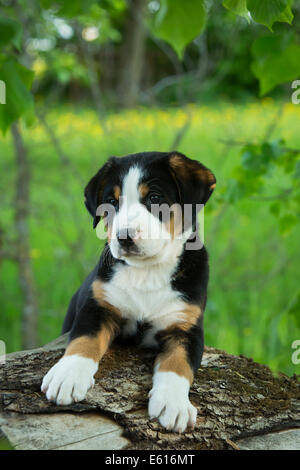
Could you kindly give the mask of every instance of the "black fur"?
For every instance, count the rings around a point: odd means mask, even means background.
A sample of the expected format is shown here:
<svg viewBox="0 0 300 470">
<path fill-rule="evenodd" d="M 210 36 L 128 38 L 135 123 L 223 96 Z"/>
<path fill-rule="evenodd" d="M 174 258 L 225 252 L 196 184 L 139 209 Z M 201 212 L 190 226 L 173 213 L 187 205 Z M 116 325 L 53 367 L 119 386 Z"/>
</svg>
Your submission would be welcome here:
<svg viewBox="0 0 300 470">
<path fill-rule="evenodd" d="M 97 208 L 99 204 L 104 203 L 112 196 L 114 186 L 119 185 L 122 189 L 122 179 L 132 165 L 138 164 L 143 166 L 145 170 L 144 178 L 152 192 L 158 188 L 163 190 L 163 200 L 160 202 L 170 204 L 177 203 L 205 204 L 210 196 L 215 180 L 210 172 L 211 178 L 207 183 L 197 177 L 197 171 L 209 172 L 207 168 L 195 161 L 191 161 L 181 154 L 176 153 L 185 164 L 185 159 L 189 161 L 189 169 L 183 178 L 180 172 L 170 166 L 170 159 L 175 153 L 147 152 L 121 158 L 111 157 L 90 181 L 85 189 L 85 203 L 93 218 L 93 225 L 96 226 L 100 218 L 97 214 Z M 70 331 L 70 341 L 81 335 L 95 335 L 104 323 L 114 329 L 116 337 L 122 331 L 123 323 L 114 313 L 107 309 L 99 306 L 92 296 L 91 285 L 97 278 L 106 283 L 113 281 L 114 273 L 120 263 L 127 263 L 113 258 L 109 249 L 109 244 L 106 244 L 98 263 L 72 298 L 68 310 L 63 326 L 62 333 Z M 202 314 L 205 310 L 209 272 L 208 265 L 208 256 L 205 247 L 195 250 L 187 250 L 185 245 L 170 282 L 171 288 L 180 293 L 181 297 L 188 303 L 200 306 Z M 156 336 L 161 351 L 163 351 L 171 335 L 173 340 L 179 342 L 184 345 L 191 368 L 195 373 L 200 364 L 203 352 L 203 313 L 190 331 L 183 331 L 177 327 L 167 331 L 159 331 Z M 148 208 L 149 201 L 145 200 L 143 204 Z M 194 214 L 192 225 L 196 227 Z M 149 324 L 141 328 L 147 329 Z"/>
</svg>

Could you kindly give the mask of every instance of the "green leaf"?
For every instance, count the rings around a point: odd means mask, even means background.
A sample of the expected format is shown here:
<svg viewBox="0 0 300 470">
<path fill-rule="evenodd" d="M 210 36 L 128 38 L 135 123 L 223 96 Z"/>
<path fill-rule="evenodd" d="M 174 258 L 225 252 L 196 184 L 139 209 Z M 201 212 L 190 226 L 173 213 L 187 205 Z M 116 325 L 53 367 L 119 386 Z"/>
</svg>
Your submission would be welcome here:
<svg viewBox="0 0 300 470">
<path fill-rule="evenodd" d="M 0 46 L 6 46 L 12 43 L 19 50 L 21 46 L 22 32 L 22 25 L 16 21 L 9 18 L 4 17 L 0 17 Z"/>
<path fill-rule="evenodd" d="M 264 167 L 261 156 L 260 146 L 256 145 L 248 145 L 243 148 L 241 158 L 242 165 L 245 169 L 245 170 L 257 173 L 259 173 L 263 171 Z"/>
<path fill-rule="evenodd" d="M 273 141 L 272 143 L 264 142 L 260 145 L 249 145 L 245 146 L 242 150 L 241 161 L 243 166 L 245 170 L 253 172 L 257 174 L 263 174 L 267 173 L 270 169 L 270 163 L 279 157 L 282 153 L 282 141 Z"/>
<path fill-rule="evenodd" d="M 247 7 L 250 12 L 253 19 L 255 21 L 266 26 L 271 30 L 274 22 L 279 21 L 287 21 L 284 19 L 286 15 L 288 18 L 288 12 L 289 4 L 288 0 L 247 0 Z"/>
<path fill-rule="evenodd" d="M 271 91 L 276 86 L 280 84 L 292 81 L 300 76 L 300 46 L 294 42 L 294 36 L 289 34 L 284 35 L 264 36 L 256 39 L 252 47 L 253 61 L 251 65 L 252 72 L 259 81 L 260 87 L 260 97 Z"/>
<path fill-rule="evenodd" d="M 300 160 L 296 162 L 294 175 L 292 176 L 296 179 L 300 179 Z"/>
<path fill-rule="evenodd" d="M 223 6 L 234 13 L 240 16 L 245 17 L 249 22 L 249 16 L 247 6 L 247 0 L 224 0 L 223 2 Z"/>
<path fill-rule="evenodd" d="M 98 1 L 96 0 L 85 0 L 84 2 L 81 0 L 73 0 L 71 1 L 59 1 L 55 2 L 55 6 L 57 10 L 57 15 L 64 17 L 74 17 L 89 11 L 92 5 Z M 49 9 L 53 8 L 53 0 L 41 0 L 40 3 L 44 9 Z"/>
<path fill-rule="evenodd" d="M 285 22 L 289 24 L 291 24 L 293 20 L 294 16 L 290 5 L 288 5 L 281 15 L 280 15 L 276 21 L 281 22 Z"/>
<path fill-rule="evenodd" d="M 285 235 L 289 233 L 299 221 L 298 217 L 292 214 L 286 214 L 279 219 L 279 230 L 281 235 Z"/>
<path fill-rule="evenodd" d="M 297 325 L 300 329 L 300 291 L 299 291 L 294 299 L 287 312 L 287 313 L 295 318 Z"/>
<path fill-rule="evenodd" d="M 278 336 L 282 344 L 286 344 L 286 339 L 288 335 L 289 327 L 288 329 L 289 323 L 289 319 L 287 315 L 285 313 L 281 318 L 278 324 L 277 329 Z"/>
<path fill-rule="evenodd" d="M 200 34 L 204 27 L 206 17 L 205 0 L 190 0 L 186 1 L 178 0 L 163 0 L 161 3 L 161 7 L 154 19 L 154 23 L 150 26 L 154 35 L 166 41 L 174 48 L 180 59 L 182 59 L 185 47 L 196 37 Z"/>
<path fill-rule="evenodd" d="M 226 191 L 224 195 L 224 200 L 229 203 L 234 203 L 243 198 L 245 194 L 245 189 L 244 187 L 240 182 L 233 179 L 228 180 L 228 185 Z"/>
<path fill-rule="evenodd" d="M 281 207 L 281 203 L 278 201 L 276 201 L 271 204 L 270 203 L 269 209 L 270 213 L 276 217 L 280 215 Z"/>
<path fill-rule="evenodd" d="M 33 95 L 30 92 L 34 73 L 20 64 L 13 58 L 3 58 L 0 64 L 0 80 L 4 80 L 6 87 L 6 104 L 0 104 L 0 128 L 4 134 L 11 124 L 23 115 L 28 120 L 33 117 L 34 111 Z"/>
</svg>

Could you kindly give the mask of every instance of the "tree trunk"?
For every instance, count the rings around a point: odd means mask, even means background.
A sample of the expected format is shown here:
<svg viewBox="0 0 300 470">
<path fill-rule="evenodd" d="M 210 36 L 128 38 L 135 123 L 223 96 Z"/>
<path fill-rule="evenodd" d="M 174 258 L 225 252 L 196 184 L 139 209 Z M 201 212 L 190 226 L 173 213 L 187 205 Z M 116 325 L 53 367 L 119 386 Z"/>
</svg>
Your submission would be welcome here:
<svg viewBox="0 0 300 470">
<path fill-rule="evenodd" d="M 31 262 L 29 236 L 29 209 L 30 205 L 29 196 L 30 174 L 28 158 L 22 135 L 17 123 L 14 123 L 11 129 L 15 152 L 16 172 L 17 176 L 15 190 L 15 212 L 16 248 L 16 261 L 18 266 L 20 287 L 23 295 L 23 308 L 21 326 L 22 347 L 25 349 L 36 347 L 38 343 L 38 306 L 35 283 Z"/>
<path fill-rule="evenodd" d="M 257 437 L 263 441 L 278 431 L 287 430 L 293 434 L 295 426 L 300 428 L 300 385 L 296 376 L 290 378 L 282 374 L 275 378 L 269 368 L 243 356 L 234 356 L 212 348 L 205 348 L 203 360 L 190 391 L 190 401 L 199 410 L 195 430 L 179 434 L 168 432 L 156 421 L 150 421 L 147 413 L 148 393 L 151 387 L 153 359 L 147 352 L 114 344 L 101 361 L 94 388 L 90 390 L 83 402 L 64 406 L 58 406 L 46 400 L 40 389 L 43 376 L 62 355 L 66 339 L 65 335 L 55 342 L 37 350 L 9 354 L 5 365 L 0 368 L 0 424 L 3 432 L 16 447 L 22 449 L 50 449 L 54 448 L 73 449 L 116 449 L 120 448 L 156 450 L 167 449 L 183 450 L 188 449 L 230 449 L 245 448 L 245 440 Z M 297 447 L 294 433 L 292 446 Z M 278 440 L 283 441 L 282 432 Z"/>
<path fill-rule="evenodd" d="M 123 106 L 129 108 L 135 106 L 137 102 L 143 68 L 143 60 L 145 48 L 146 31 L 145 20 L 147 5 L 147 0 L 131 0 L 129 4 L 128 15 L 125 30 L 124 43 L 122 48 L 122 52 L 120 72 L 119 92 L 120 100 Z"/>
</svg>

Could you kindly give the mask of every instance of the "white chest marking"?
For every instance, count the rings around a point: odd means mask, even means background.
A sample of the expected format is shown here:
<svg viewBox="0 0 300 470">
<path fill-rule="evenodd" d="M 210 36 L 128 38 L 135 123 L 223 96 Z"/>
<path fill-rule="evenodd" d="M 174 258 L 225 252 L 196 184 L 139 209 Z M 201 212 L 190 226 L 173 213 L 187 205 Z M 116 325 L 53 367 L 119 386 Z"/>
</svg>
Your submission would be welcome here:
<svg viewBox="0 0 300 470">
<path fill-rule="evenodd" d="M 171 277 L 176 265 L 174 262 L 162 263 L 157 265 L 146 267 L 142 269 L 134 266 L 122 265 L 118 266 L 112 280 L 108 283 L 103 285 L 106 295 L 107 301 L 116 307 L 121 311 L 122 315 L 125 319 L 151 323 L 156 330 L 163 329 L 175 322 L 183 319 L 183 311 L 186 305 L 184 301 L 180 298 L 180 294 L 171 288 Z"/>
</svg>

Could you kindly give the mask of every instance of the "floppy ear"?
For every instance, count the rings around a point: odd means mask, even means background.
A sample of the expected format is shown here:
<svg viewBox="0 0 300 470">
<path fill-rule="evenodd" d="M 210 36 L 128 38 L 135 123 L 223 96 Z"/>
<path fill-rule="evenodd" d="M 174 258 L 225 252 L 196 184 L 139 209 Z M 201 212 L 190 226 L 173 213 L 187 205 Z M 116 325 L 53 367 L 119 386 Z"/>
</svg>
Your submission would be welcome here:
<svg viewBox="0 0 300 470">
<path fill-rule="evenodd" d="M 216 179 L 212 171 L 196 160 L 191 160 L 181 153 L 175 152 L 171 152 L 169 159 L 169 163 L 171 171 L 176 181 L 181 200 L 181 204 L 206 204 L 212 193 L 216 185 Z"/>
<path fill-rule="evenodd" d="M 95 228 L 100 220 L 100 216 L 96 214 L 98 206 L 102 203 L 102 197 L 103 189 L 107 180 L 109 171 L 111 170 L 115 163 L 116 157 L 111 157 L 107 162 L 94 176 L 89 182 L 85 188 L 84 192 L 85 200 L 85 204 L 88 210 L 93 217 L 93 228 Z"/>
</svg>

